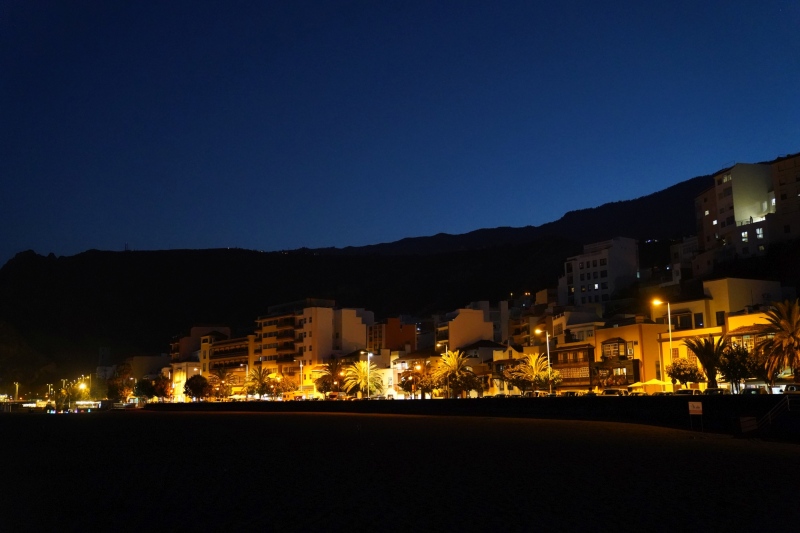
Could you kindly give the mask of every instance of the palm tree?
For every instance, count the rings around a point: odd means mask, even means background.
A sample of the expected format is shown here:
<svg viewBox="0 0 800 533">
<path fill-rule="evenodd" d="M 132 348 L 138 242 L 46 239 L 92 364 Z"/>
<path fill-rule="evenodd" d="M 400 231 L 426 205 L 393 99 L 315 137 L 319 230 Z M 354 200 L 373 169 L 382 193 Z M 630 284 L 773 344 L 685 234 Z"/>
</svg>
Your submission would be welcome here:
<svg viewBox="0 0 800 533">
<path fill-rule="evenodd" d="M 345 367 L 344 372 L 344 389 L 348 393 L 355 389 L 365 394 L 369 395 L 374 392 L 382 392 L 383 386 L 381 378 L 377 371 L 378 369 L 376 365 L 370 361 L 357 361 L 352 364 Z"/>
<path fill-rule="evenodd" d="M 533 354 L 526 354 L 519 363 L 508 371 L 508 375 L 512 378 L 520 381 L 524 383 L 533 385 L 539 382 L 538 377 L 542 374 L 548 374 L 549 366 L 546 355 L 542 354 L 537 355 Z"/>
<path fill-rule="evenodd" d="M 223 366 L 218 366 L 211 369 L 209 382 L 210 382 L 217 392 L 217 397 L 226 397 L 230 388 L 232 376 L 233 376 L 229 369 Z"/>
<path fill-rule="evenodd" d="M 270 388 L 270 375 L 265 367 L 255 367 L 249 374 L 245 385 L 248 391 L 248 392 L 257 394 L 260 398 L 269 392 Z"/>
<path fill-rule="evenodd" d="M 339 360 L 335 357 L 331 357 L 322 367 L 321 372 L 321 376 L 315 380 L 315 385 L 318 391 L 324 394 L 331 392 L 342 382 L 342 378 L 344 374 L 344 370 Z"/>
<path fill-rule="evenodd" d="M 767 359 L 766 364 L 767 375 L 771 377 L 784 368 L 791 368 L 797 382 L 799 377 L 797 370 L 800 370 L 800 299 L 796 299 L 793 303 L 788 300 L 781 302 L 774 302 L 767 313 L 767 324 L 765 330 L 768 336 L 757 343 L 756 349 L 764 353 Z"/>
<path fill-rule="evenodd" d="M 727 337 L 722 336 L 715 342 L 712 336 L 707 337 L 696 337 L 684 340 L 685 345 L 693 352 L 702 366 L 705 372 L 709 388 L 718 388 L 716 376 L 722 356 L 723 356 L 727 347 L 728 341 Z"/>
<path fill-rule="evenodd" d="M 462 352 L 458 351 L 453 352 L 448 350 L 443 354 L 439 363 L 433 372 L 434 379 L 447 383 L 448 395 L 448 399 L 451 395 L 451 387 L 459 389 L 463 387 L 457 386 L 465 378 L 469 376 L 475 376 L 472 370 L 467 364 L 468 359 Z"/>
</svg>

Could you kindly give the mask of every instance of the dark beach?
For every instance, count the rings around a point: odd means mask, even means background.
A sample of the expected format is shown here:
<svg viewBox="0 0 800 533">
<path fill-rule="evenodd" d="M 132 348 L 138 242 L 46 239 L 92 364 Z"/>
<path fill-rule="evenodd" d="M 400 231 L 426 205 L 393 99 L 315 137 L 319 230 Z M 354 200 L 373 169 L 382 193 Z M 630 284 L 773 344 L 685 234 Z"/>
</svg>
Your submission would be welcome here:
<svg viewBox="0 0 800 533">
<path fill-rule="evenodd" d="M 2 431 L 3 531 L 405 531 L 437 529 L 443 531 L 608 531 L 688 531 L 782 527 L 800 521 L 799 445 L 702 432 L 611 422 L 361 414 L 267 413 L 178 413 L 135 410 L 74 415 L 13 414 L 0 416 Z"/>
</svg>

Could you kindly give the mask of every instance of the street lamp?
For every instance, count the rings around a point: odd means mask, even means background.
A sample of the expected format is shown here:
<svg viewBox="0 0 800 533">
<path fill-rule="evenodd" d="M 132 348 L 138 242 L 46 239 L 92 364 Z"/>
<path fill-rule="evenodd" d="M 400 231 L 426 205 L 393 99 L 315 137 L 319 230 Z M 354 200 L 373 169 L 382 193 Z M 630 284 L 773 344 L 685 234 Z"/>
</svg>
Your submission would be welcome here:
<svg viewBox="0 0 800 533">
<path fill-rule="evenodd" d="M 370 358 L 374 355 L 372 354 L 374 353 L 370 352 L 361 351 L 362 354 L 366 354 L 367 356 L 367 399 L 371 398 L 370 397 Z"/>
<path fill-rule="evenodd" d="M 670 301 L 664 302 L 658 299 L 654 299 L 652 303 L 655 307 L 666 303 L 667 307 L 668 328 L 669 334 L 669 351 L 670 361 L 672 361 L 673 354 L 672 347 L 672 337 L 671 314 Z M 663 352 L 661 358 L 662 375 L 662 381 L 664 381 L 664 363 Z M 664 388 L 662 384 L 662 389 Z"/>
<path fill-rule="evenodd" d="M 447 398 L 450 399 L 451 395 L 451 393 L 449 385 L 449 378 L 450 374 L 448 372 L 447 377 L 447 391 L 448 395 Z M 442 343 L 436 343 L 437 348 L 443 344 L 444 344 L 445 348 L 445 354 L 449 351 L 447 342 L 446 341 Z"/>
<path fill-rule="evenodd" d="M 552 394 L 552 373 L 551 369 L 550 348 L 549 346 L 550 342 L 550 336 L 549 331 L 544 331 L 546 338 L 546 349 L 548 364 L 548 373 L 549 393 Z M 540 334 L 543 332 L 541 329 L 535 329 L 535 333 Z"/>
</svg>

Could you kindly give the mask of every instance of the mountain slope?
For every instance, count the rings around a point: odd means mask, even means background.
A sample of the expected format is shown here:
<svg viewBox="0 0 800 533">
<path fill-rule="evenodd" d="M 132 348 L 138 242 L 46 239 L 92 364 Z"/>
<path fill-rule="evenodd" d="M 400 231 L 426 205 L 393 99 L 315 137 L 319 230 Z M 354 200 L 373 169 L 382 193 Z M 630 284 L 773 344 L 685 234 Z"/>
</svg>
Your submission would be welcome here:
<svg viewBox="0 0 800 533">
<path fill-rule="evenodd" d="M 511 292 L 532 291 L 555 285 L 566 257 L 579 253 L 583 244 L 622 235 L 642 239 L 675 237 L 693 233 L 693 198 L 710 185 L 710 177 L 696 178 L 646 197 L 568 213 L 557 221 L 537 227 L 482 229 L 462 235 L 437 235 L 357 248 L 308 250 L 267 253 L 237 249 L 122 252 L 89 251 L 69 257 L 41 256 L 33 252 L 20 253 L 0 269 L 0 319 L 20 334 L 15 346 L 25 345 L 38 370 L 47 366 L 60 374 L 73 370 L 84 373 L 97 364 L 99 348 L 107 348 L 116 359 L 135 354 L 167 352 L 171 338 L 196 324 L 219 323 L 237 328 L 240 335 L 252 331 L 253 321 L 272 305 L 308 297 L 335 299 L 340 306 L 368 308 L 380 317 L 408 314 L 421 316 L 451 310 L 474 300 L 500 300 Z M 0 380 L 21 380 L 23 376 L 0 376 Z M 63 375 L 51 375 L 43 379 L 60 379 Z"/>
</svg>

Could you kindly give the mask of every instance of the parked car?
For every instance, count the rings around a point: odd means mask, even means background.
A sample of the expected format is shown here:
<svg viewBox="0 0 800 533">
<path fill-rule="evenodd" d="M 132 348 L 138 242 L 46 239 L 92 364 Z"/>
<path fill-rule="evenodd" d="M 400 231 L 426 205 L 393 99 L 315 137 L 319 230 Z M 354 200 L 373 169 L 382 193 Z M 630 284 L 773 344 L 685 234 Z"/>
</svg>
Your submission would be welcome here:
<svg viewBox="0 0 800 533">
<path fill-rule="evenodd" d="M 741 390 L 741 394 L 746 395 L 762 395 L 768 394 L 767 390 L 761 387 L 749 387 Z"/>
<path fill-rule="evenodd" d="M 705 395 L 725 395 L 730 394 L 730 390 L 725 388 L 708 388 L 702 393 Z"/>
<path fill-rule="evenodd" d="M 673 392 L 667 391 L 658 391 L 654 393 L 653 396 L 670 396 L 674 394 Z"/>
<path fill-rule="evenodd" d="M 789 384 L 784 387 L 783 392 L 785 394 L 800 394 L 800 384 Z"/>
<path fill-rule="evenodd" d="M 675 395 L 700 395 L 702 394 L 700 390 L 698 389 L 681 389 L 674 392 Z"/>
<path fill-rule="evenodd" d="M 627 390 L 623 389 L 604 389 L 601 394 L 603 396 L 628 396 L 629 394 Z"/>
<path fill-rule="evenodd" d="M 540 391 L 536 390 L 538 391 L 526 391 L 523 396 L 526 398 L 536 398 L 549 396 L 547 391 Z"/>
<path fill-rule="evenodd" d="M 629 396 L 645 396 L 649 395 L 645 392 L 641 391 L 634 391 L 629 393 Z"/>
</svg>

